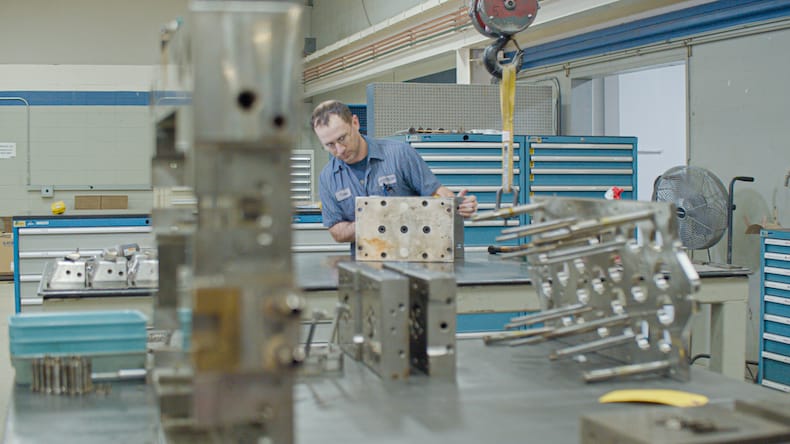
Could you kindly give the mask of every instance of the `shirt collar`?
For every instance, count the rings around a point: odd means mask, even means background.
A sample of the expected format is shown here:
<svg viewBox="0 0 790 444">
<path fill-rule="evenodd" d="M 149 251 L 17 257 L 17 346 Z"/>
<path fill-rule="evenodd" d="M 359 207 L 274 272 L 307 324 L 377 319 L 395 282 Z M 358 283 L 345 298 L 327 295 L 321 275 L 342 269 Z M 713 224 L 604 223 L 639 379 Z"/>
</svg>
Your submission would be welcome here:
<svg viewBox="0 0 790 444">
<path fill-rule="evenodd" d="M 367 144 L 368 150 L 368 159 L 384 160 L 384 155 L 382 147 L 373 139 L 367 137 L 363 135 L 363 138 Z M 337 173 L 344 166 L 346 166 L 345 162 L 342 161 L 333 156 L 332 157 L 332 169 L 333 173 Z"/>
</svg>

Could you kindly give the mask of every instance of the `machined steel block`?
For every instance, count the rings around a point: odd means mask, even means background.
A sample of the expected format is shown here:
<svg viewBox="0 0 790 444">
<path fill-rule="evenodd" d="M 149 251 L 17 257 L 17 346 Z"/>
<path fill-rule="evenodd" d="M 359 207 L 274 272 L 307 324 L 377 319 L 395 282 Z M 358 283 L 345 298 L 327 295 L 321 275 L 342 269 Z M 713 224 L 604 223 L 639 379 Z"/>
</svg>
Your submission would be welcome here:
<svg viewBox="0 0 790 444">
<path fill-rule="evenodd" d="M 453 198 L 413 197 L 357 197 L 356 202 L 356 260 L 362 261 L 453 262 L 455 253 L 455 202 Z"/>
<path fill-rule="evenodd" d="M 384 380 L 403 380 L 408 378 L 410 372 L 409 353 L 409 316 L 408 309 L 409 299 L 408 286 L 409 282 L 406 277 L 392 271 L 364 267 L 358 273 L 362 323 L 362 361 Z"/>
<path fill-rule="evenodd" d="M 455 380 L 456 372 L 456 282 L 454 274 L 450 271 L 438 271 L 428 269 L 421 265 L 393 263 L 389 263 L 384 266 L 405 276 L 409 279 L 409 345 L 411 365 L 413 369 L 430 376 L 451 380 Z"/>
</svg>

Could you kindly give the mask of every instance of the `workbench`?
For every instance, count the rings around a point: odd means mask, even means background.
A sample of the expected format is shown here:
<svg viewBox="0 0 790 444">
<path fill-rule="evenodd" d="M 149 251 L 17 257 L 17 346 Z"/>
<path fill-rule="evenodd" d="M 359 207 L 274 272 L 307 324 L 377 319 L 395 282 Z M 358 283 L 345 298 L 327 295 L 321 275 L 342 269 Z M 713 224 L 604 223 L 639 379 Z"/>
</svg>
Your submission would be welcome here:
<svg viewBox="0 0 790 444">
<path fill-rule="evenodd" d="M 709 368 L 741 381 L 744 377 L 748 287 L 749 270 L 742 267 L 722 265 L 695 265 L 702 280 L 701 290 L 693 296 L 703 305 L 702 316 L 696 316 L 692 321 L 692 356 L 699 354 L 711 354 Z M 457 310 L 459 314 L 459 333 L 462 325 L 472 325 L 478 331 L 500 330 L 509 316 L 541 310 L 536 290 L 529 282 L 527 262 L 502 259 L 498 256 L 485 253 L 467 253 L 465 258 L 452 264 L 430 264 L 426 266 L 455 273 L 457 285 Z M 294 253 L 294 263 L 297 286 L 306 291 L 310 307 L 323 309 L 332 314 L 337 298 L 337 263 L 350 260 L 349 255 L 307 253 Z"/>
<path fill-rule="evenodd" d="M 556 343 L 524 347 L 484 346 L 480 340 L 467 339 L 457 342 L 457 379 L 455 383 L 415 375 L 407 381 L 385 383 L 360 363 L 346 359 L 343 375 L 300 378 L 295 388 L 296 443 L 404 443 L 452 442 L 456 444 L 488 442 L 527 442 L 533 440 L 562 443 L 579 442 L 581 416 L 589 413 L 622 409 L 651 408 L 643 405 L 598 404 L 597 399 L 611 390 L 630 388 L 663 388 L 684 390 L 708 396 L 712 404 L 727 406 L 736 399 L 787 402 L 782 394 L 763 387 L 734 380 L 698 367 L 692 368 L 692 381 L 685 383 L 658 377 L 585 384 L 581 379 L 582 365 L 569 361 L 550 362 L 546 357 Z M 108 394 L 94 394 L 83 397 L 50 396 L 30 393 L 27 387 L 15 387 L 6 421 L 5 443 L 35 442 L 126 443 L 154 442 L 158 423 L 152 389 L 144 383 L 115 383 Z"/>
<path fill-rule="evenodd" d="M 499 331 L 511 316 L 541 310 L 537 293 L 530 283 L 526 261 L 502 260 L 499 256 L 479 252 L 467 253 L 464 259 L 451 263 L 437 263 L 425 264 L 430 268 L 454 272 L 458 287 L 457 292 L 458 330 L 462 336 L 469 331 Z M 694 295 L 703 305 L 702 316 L 695 317 L 692 322 L 692 356 L 703 353 L 712 355 L 708 367 L 740 381 L 744 374 L 748 287 L 748 269 L 728 266 L 696 265 L 702 280 L 701 290 Z M 321 309 L 333 314 L 337 300 L 337 262 L 351 260 L 349 255 L 335 252 L 307 253 L 293 253 L 294 274 L 297 286 L 304 290 L 311 310 Z M 40 311 L 115 309 L 124 308 L 139 309 L 151 318 L 152 303 L 149 297 L 125 297 L 121 298 L 76 298 L 47 300 Z M 317 331 L 316 341 L 328 341 L 330 328 L 327 320 Z"/>
</svg>

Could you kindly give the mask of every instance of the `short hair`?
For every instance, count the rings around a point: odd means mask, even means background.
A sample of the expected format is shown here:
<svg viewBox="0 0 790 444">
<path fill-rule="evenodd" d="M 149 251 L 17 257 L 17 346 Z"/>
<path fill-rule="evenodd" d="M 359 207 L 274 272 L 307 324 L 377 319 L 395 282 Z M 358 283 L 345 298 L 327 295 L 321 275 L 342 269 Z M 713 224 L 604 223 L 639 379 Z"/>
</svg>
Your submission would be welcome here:
<svg viewBox="0 0 790 444">
<path fill-rule="evenodd" d="M 341 102 L 336 100 L 328 100 L 319 104 L 314 110 L 311 117 L 311 126 L 314 130 L 318 126 L 326 126 L 328 123 L 331 115 L 336 115 L 342 119 L 345 122 L 350 124 L 352 121 L 352 114 L 348 106 Z"/>
</svg>

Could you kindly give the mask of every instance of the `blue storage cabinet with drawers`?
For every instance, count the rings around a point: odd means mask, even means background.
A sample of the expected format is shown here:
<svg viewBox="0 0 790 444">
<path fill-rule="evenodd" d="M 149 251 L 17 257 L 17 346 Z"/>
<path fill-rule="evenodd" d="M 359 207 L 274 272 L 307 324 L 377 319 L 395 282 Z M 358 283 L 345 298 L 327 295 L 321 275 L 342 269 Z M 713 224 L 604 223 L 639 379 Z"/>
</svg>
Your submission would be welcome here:
<svg viewBox="0 0 790 444">
<path fill-rule="evenodd" d="M 790 393 L 790 230 L 761 230 L 761 283 L 760 346 L 758 382 L 762 385 Z"/>
<path fill-rule="evenodd" d="M 418 151 L 442 184 L 455 192 L 465 189 L 477 196 L 481 212 L 495 209 L 496 194 L 502 185 L 502 152 L 500 135 L 466 134 L 456 134 L 414 134 L 392 137 L 408 143 Z M 526 223 L 526 217 L 522 216 L 505 221 L 500 220 L 476 222 L 465 220 L 465 243 L 467 251 L 484 250 L 492 244 L 503 228 L 515 226 Z M 526 193 L 522 185 L 526 162 L 523 149 L 525 141 L 525 136 L 514 136 L 514 185 L 520 185 L 519 193 L 503 195 L 501 200 L 502 206 L 526 203 Z M 516 241 L 505 243 L 497 243 L 514 245 Z"/>
<path fill-rule="evenodd" d="M 526 138 L 529 160 L 529 175 L 524 175 L 529 196 L 539 196 L 543 195 L 592 198 L 603 198 L 606 191 L 615 185 L 623 190 L 621 199 L 637 199 L 637 139 L 632 137 L 586 136 L 530 136 Z"/>
<path fill-rule="evenodd" d="M 603 198 L 606 191 L 615 186 L 623 189 L 621 199 L 635 199 L 637 195 L 637 139 L 632 137 L 586 136 L 518 136 L 514 136 L 514 183 L 519 186 L 518 195 L 504 195 L 500 203 L 504 206 L 529 203 L 533 196 L 555 196 Z M 393 137 L 408 143 L 418 151 L 444 185 L 456 192 L 465 188 L 478 197 L 480 211 L 494 210 L 497 190 L 501 188 L 501 135 L 459 134 L 413 134 Z M 530 221 L 526 215 L 506 221 L 466 222 L 465 241 L 468 250 L 484 250 L 493 243 L 503 228 L 526 224 Z M 515 245 L 514 241 L 499 243 Z"/>
</svg>

